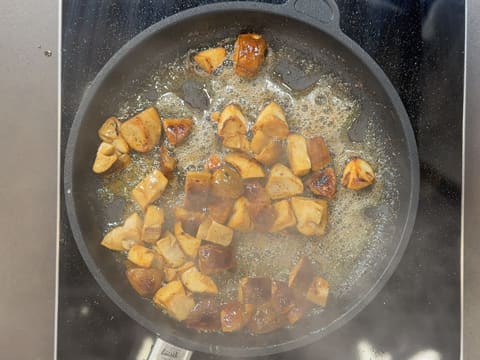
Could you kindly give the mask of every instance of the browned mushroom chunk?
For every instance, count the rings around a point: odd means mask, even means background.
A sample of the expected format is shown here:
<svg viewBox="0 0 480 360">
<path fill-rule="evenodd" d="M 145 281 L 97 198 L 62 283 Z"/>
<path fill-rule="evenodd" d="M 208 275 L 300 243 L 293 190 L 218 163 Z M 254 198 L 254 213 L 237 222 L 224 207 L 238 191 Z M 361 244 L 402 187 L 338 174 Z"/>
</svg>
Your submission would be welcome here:
<svg viewBox="0 0 480 360">
<path fill-rule="evenodd" d="M 177 160 L 169 154 L 168 150 L 167 150 L 166 146 L 162 145 L 160 148 L 159 155 L 160 169 L 163 174 L 168 178 L 172 178 L 171 177 L 175 169 L 177 164 Z"/>
<path fill-rule="evenodd" d="M 219 198 L 236 199 L 242 195 L 244 190 L 243 185 L 242 179 L 238 172 L 229 166 L 226 165 L 219 168 L 213 172 L 211 182 L 211 194 L 214 196 Z"/>
<path fill-rule="evenodd" d="M 213 244 L 201 245 L 198 251 L 198 262 L 199 270 L 203 273 L 207 275 L 225 271 L 230 269 L 235 266 L 235 258 L 233 248 L 231 245 L 226 247 Z"/>
<path fill-rule="evenodd" d="M 241 175 L 242 179 L 259 178 L 265 177 L 265 172 L 261 164 L 256 161 L 256 160 L 251 158 L 244 154 L 240 153 L 228 153 L 224 158 L 225 161 L 233 166 Z"/>
<path fill-rule="evenodd" d="M 174 225 L 174 233 L 177 240 L 182 250 L 188 257 L 192 258 L 196 258 L 201 242 L 201 240 L 183 231 L 182 223 L 180 221 L 176 221 Z"/>
<path fill-rule="evenodd" d="M 238 331 L 243 329 L 250 319 L 244 304 L 237 301 L 233 301 L 222 306 L 220 313 L 221 328 L 223 332 L 229 333 Z"/>
<path fill-rule="evenodd" d="M 193 328 L 197 330 L 206 332 L 213 331 L 217 331 L 221 329 L 220 314 L 220 308 L 215 298 L 209 298 L 200 299 L 195 305 L 186 320 L 187 327 Z"/>
<path fill-rule="evenodd" d="M 289 168 L 282 164 L 278 163 L 273 166 L 270 173 L 266 186 L 266 189 L 271 199 L 275 200 L 289 197 L 303 193 L 304 188 L 301 179 L 294 175 Z"/>
<path fill-rule="evenodd" d="M 166 187 L 168 183 L 168 179 L 158 170 L 154 170 L 151 174 L 147 175 L 132 191 L 132 196 L 144 211 L 145 211 L 148 205 L 159 199 Z"/>
<path fill-rule="evenodd" d="M 309 155 L 308 155 L 306 139 L 302 136 L 298 134 L 290 134 L 287 138 L 287 150 L 289 163 L 293 173 L 297 176 L 302 176 L 306 174 L 310 171 L 311 167 L 311 163 Z"/>
<path fill-rule="evenodd" d="M 129 282 L 136 292 L 143 296 L 150 296 L 154 294 L 160 287 L 162 282 L 162 272 L 158 269 L 153 268 L 149 269 L 139 268 L 131 268 L 126 271 L 126 275 Z"/>
<path fill-rule="evenodd" d="M 102 141 L 109 143 L 112 143 L 115 139 L 119 137 L 120 133 L 120 129 L 121 123 L 116 117 L 112 116 L 107 119 L 102 125 L 98 131 L 98 134 Z"/>
<path fill-rule="evenodd" d="M 233 237 L 233 230 L 229 227 L 218 223 L 213 220 L 209 227 L 204 240 L 223 246 L 228 246 L 231 244 Z"/>
<path fill-rule="evenodd" d="M 232 104 L 228 104 L 219 116 L 217 131 L 219 136 L 223 137 L 223 145 L 227 148 L 234 150 L 249 151 L 250 145 L 246 137 L 247 131 L 247 121 L 238 105 Z"/>
<path fill-rule="evenodd" d="M 314 278 L 314 270 L 313 266 L 311 262 L 308 258 L 304 256 L 297 263 L 290 272 L 288 282 L 288 286 L 293 289 L 301 293 L 306 293 L 312 282 Z"/>
<path fill-rule="evenodd" d="M 170 316 L 179 321 L 182 321 L 186 319 L 194 307 L 195 303 L 192 297 L 187 295 L 181 281 L 172 281 L 159 289 L 155 294 L 153 298 L 154 302 L 166 310 Z"/>
<path fill-rule="evenodd" d="M 243 232 L 247 232 L 253 230 L 253 225 L 248 209 L 248 201 L 244 196 L 238 198 L 234 204 L 231 217 L 230 218 L 227 225 L 231 228 L 238 231 Z"/>
<path fill-rule="evenodd" d="M 287 282 L 277 281 L 272 281 L 272 305 L 275 310 L 276 311 L 281 314 L 286 314 L 290 312 L 294 308 L 295 304 L 295 296 L 293 290 L 289 288 Z"/>
<path fill-rule="evenodd" d="M 180 280 L 180 277 L 182 273 L 196 265 L 192 262 L 189 261 L 177 268 L 169 267 L 164 267 L 163 272 L 164 270 L 165 280 L 166 282 L 170 282 L 176 280 Z"/>
<path fill-rule="evenodd" d="M 307 180 L 307 184 L 310 189 L 314 194 L 326 197 L 326 198 L 331 199 L 333 198 L 336 192 L 336 177 L 333 168 L 329 167 L 317 172 L 312 173 Z"/>
<path fill-rule="evenodd" d="M 218 294 L 218 289 L 213 279 L 206 275 L 202 273 L 196 268 L 192 267 L 182 273 L 180 277 L 182 282 L 186 288 L 190 291 L 194 293 L 207 294 Z"/>
<path fill-rule="evenodd" d="M 127 257 L 129 261 L 140 267 L 146 268 L 150 268 L 154 260 L 155 256 L 155 252 L 148 248 L 141 245 L 133 245 L 130 249 Z"/>
<path fill-rule="evenodd" d="M 99 174 L 104 173 L 111 169 L 118 160 L 118 156 L 113 145 L 105 142 L 102 142 L 98 148 L 96 156 L 92 169 L 95 173 Z"/>
<path fill-rule="evenodd" d="M 262 136 L 263 132 L 259 131 L 254 135 L 254 138 L 252 140 L 252 149 L 255 154 L 254 158 L 259 162 L 266 166 L 271 166 L 276 163 L 280 160 L 283 154 L 284 150 L 281 140 L 274 138 L 267 137 L 266 139 L 261 139 L 266 141 L 262 145 L 258 145 L 257 149 L 258 151 L 253 150 L 253 142 L 256 138 L 259 142 L 258 138 Z"/>
<path fill-rule="evenodd" d="M 289 133 L 289 127 L 286 118 L 285 114 L 281 106 L 280 106 L 274 102 L 272 102 L 264 108 L 258 117 L 253 127 L 253 131 L 256 136 L 259 131 L 263 132 L 263 135 L 273 138 L 286 138 Z M 259 141 L 258 137 L 255 142 Z"/>
<path fill-rule="evenodd" d="M 312 308 L 313 307 L 312 303 L 308 301 L 305 297 L 301 296 L 296 296 L 295 299 L 294 306 L 290 310 L 287 315 L 288 322 L 293 325 L 306 315 Z"/>
<path fill-rule="evenodd" d="M 226 56 L 226 49 L 222 47 L 218 47 L 216 48 L 210 48 L 206 50 L 201 51 L 194 56 L 195 61 L 206 73 L 210 74 L 218 67 L 222 64 Z"/>
<path fill-rule="evenodd" d="M 358 157 L 355 157 L 349 161 L 344 170 L 342 178 L 342 185 L 350 189 L 357 190 L 362 189 L 369 186 L 373 183 L 375 179 L 375 175 L 373 170 L 369 164 L 364 160 Z"/>
<path fill-rule="evenodd" d="M 275 210 L 276 216 L 275 220 L 272 226 L 269 231 L 272 232 L 279 232 L 285 229 L 296 225 L 296 218 L 294 214 L 293 210 L 288 200 L 282 200 L 273 204 Z"/>
<path fill-rule="evenodd" d="M 297 220 L 297 230 L 301 233 L 307 236 L 320 236 L 325 233 L 328 220 L 328 208 L 327 201 L 322 199 L 314 199 L 302 197 L 292 197 L 291 204 Z"/>
<path fill-rule="evenodd" d="M 219 155 L 215 154 L 211 154 L 208 158 L 205 163 L 205 170 L 211 172 L 212 172 L 219 168 L 223 165 L 223 161 Z"/>
<path fill-rule="evenodd" d="M 325 307 L 326 305 L 329 292 L 329 284 L 326 280 L 321 277 L 315 277 L 312 282 L 307 292 L 306 296 L 307 300 L 308 300 L 315 304 Z"/>
<path fill-rule="evenodd" d="M 155 250 L 164 258 L 167 266 L 171 267 L 176 268 L 184 264 L 186 260 L 184 254 L 179 245 L 177 240 L 174 235 L 167 231 L 164 235 L 164 237 L 157 242 L 155 246 Z"/>
<path fill-rule="evenodd" d="M 205 214 L 201 212 L 193 211 L 188 210 L 184 208 L 176 207 L 174 210 L 175 221 L 180 221 L 185 232 L 191 235 L 196 235 L 198 228 L 205 218 Z"/>
<path fill-rule="evenodd" d="M 211 218 L 215 221 L 223 225 L 228 219 L 232 210 L 234 204 L 234 200 L 225 198 L 212 197 L 208 206 L 208 213 Z"/>
<path fill-rule="evenodd" d="M 193 120 L 190 118 L 179 118 L 177 119 L 164 119 L 163 124 L 165 135 L 167 139 L 170 144 L 175 146 L 180 144 L 186 140 L 191 131 L 193 127 Z"/>
<path fill-rule="evenodd" d="M 102 240 L 101 245 L 106 247 L 111 250 L 118 251 L 129 250 L 135 243 L 140 243 L 143 224 L 143 221 L 137 213 L 134 213 L 127 218 L 122 226 L 118 226 L 106 234 Z"/>
<path fill-rule="evenodd" d="M 238 297 L 240 302 L 244 304 L 249 304 L 256 305 L 265 303 L 271 299 L 271 289 L 272 287 L 270 278 L 262 277 L 258 277 L 256 278 L 244 278 L 240 279 L 239 284 Z"/>
<path fill-rule="evenodd" d="M 256 76 L 263 62 L 267 45 L 265 40 L 260 34 L 240 34 L 237 38 L 234 49 L 233 57 L 235 73 L 239 76 L 247 78 L 252 78 Z"/>
<path fill-rule="evenodd" d="M 248 200 L 248 211 L 253 224 L 256 230 L 263 232 L 269 231 L 275 221 L 276 215 L 275 209 L 272 204 L 266 189 L 263 187 L 258 179 L 252 179 L 245 182 L 245 195 Z"/>
<path fill-rule="evenodd" d="M 185 208 L 190 210 L 199 211 L 208 206 L 208 199 L 211 181 L 211 174 L 207 172 L 187 172 L 185 183 L 185 195 L 184 204 Z"/>
<path fill-rule="evenodd" d="M 256 307 L 248 326 L 249 331 L 254 334 L 263 334 L 271 332 L 276 330 L 286 325 L 287 323 L 287 318 L 283 315 L 277 312 L 272 303 L 273 302 L 267 302 Z"/>
<path fill-rule="evenodd" d="M 137 115 L 126 121 L 120 126 L 120 132 L 122 136 L 133 150 L 140 152 L 150 152 L 159 141 L 162 128 L 160 118 L 157 111 L 154 107 L 150 107 Z"/>
<path fill-rule="evenodd" d="M 308 154 L 310 158 L 311 164 L 312 171 L 316 171 L 320 170 L 331 162 L 330 153 L 326 144 L 324 140 L 320 135 L 316 137 L 312 138 L 307 141 Z"/>
<path fill-rule="evenodd" d="M 143 226 L 142 237 L 142 241 L 152 244 L 156 243 L 160 238 L 162 231 L 162 226 L 164 222 L 164 212 L 162 208 L 153 205 L 149 205 L 145 212 Z"/>
</svg>

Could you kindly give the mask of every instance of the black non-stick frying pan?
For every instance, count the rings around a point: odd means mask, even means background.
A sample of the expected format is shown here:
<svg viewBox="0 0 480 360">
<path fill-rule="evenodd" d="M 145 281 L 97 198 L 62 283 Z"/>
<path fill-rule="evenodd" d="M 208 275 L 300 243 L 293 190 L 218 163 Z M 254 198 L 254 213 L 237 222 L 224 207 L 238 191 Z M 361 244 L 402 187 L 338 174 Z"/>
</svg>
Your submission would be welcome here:
<svg viewBox="0 0 480 360">
<path fill-rule="evenodd" d="M 131 317 L 166 341 L 186 349 L 235 356 L 256 356 L 281 352 L 309 344 L 333 331 L 354 317 L 382 288 L 396 267 L 407 245 L 416 215 L 419 187 L 419 168 L 415 140 L 407 114 L 398 95 L 382 70 L 363 50 L 339 30 L 339 11 L 333 0 L 290 0 L 281 6 L 246 2 L 219 3 L 191 9 L 168 18 L 152 26 L 131 40 L 112 57 L 86 91 L 75 118 L 67 145 L 64 176 L 65 196 L 69 220 L 76 242 L 85 261 L 96 280 L 112 300 Z M 269 334 L 254 336 L 242 333 L 226 335 L 214 333 L 198 333 L 169 318 L 135 293 L 128 285 L 122 269 L 109 251 L 98 245 L 104 231 L 102 225 L 106 216 L 97 195 L 98 177 L 90 171 L 98 144 L 96 132 L 105 118 L 118 112 L 118 106 L 142 88 L 142 80 L 154 70 L 184 54 L 190 49 L 208 45 L 246 31 L 253 31 L 263 34 L 271 47 L 286 46 L 294 48 L 314 60 L 324 53 L 330 54 L 330 65 L 333 71 L 354 79 L 365 98 L 380 106 L 384 115 L 377 120 L 389 144 L 393 165 L 397 171 L 394 181 L 398 196 L 393 224 L 389 230 L 391 234 L 364 272 L 341 299 L 332 300 L 326 310 L 320 314 L 303 319 L 298 325 Z"/>
</svg>

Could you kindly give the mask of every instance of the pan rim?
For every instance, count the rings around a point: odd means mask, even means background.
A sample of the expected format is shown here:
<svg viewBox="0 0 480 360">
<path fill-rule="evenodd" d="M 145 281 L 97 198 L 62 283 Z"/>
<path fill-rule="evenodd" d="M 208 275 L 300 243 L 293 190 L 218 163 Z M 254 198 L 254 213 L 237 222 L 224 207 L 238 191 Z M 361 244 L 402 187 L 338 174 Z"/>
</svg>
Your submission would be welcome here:
<svg viewBox="0 0 480 360">
<path fill-rule="evenodd" d="M 102 289 L 117 306 L 134 320 L 164 340 L 178 346 L 191 350 L 217 354 L 222 353 L 231 356 L 253 356 L 268 355 L 295 349 L 315 342 L 336 330 L 360 313 L 382 289 L 396 269 L 409 242 L 415 221 L 418 205 L 420 181 L 418 157 L 414 134 L 407 113 L 397 92 L 386 75 L 377 63 L 357 44 L 337 28 L 316 21 L 295 11 L 288 11 L 287 6 L 249 2 L 226 2 L 201 6 L 183 11 L 157 22 L 138 34 L 122 46 L 107 62 L 86 89 L 78 108 L 69 134 L 64 159 L 64 195 L 68 220 L 77 246 L 90 272 Z M 133 48 L 154 34 L 178 23 L 186 21 L 191 18 L 224 11 L 253 11 L 282 16 L 308 24 L 318 31 L 325 32 L 351 52 L 368 70 L 377 82 L 381 84 L 395 111 L 401 124 L 406 143 L 410 168 L 410 190 L 407 215 L 402 227 L 398 243 L 383 271 L 369 289 L 349 309 L 326 327 L 282 343 L 263 346 L 254 346 L 246 348 L 218 345 L 213 346 L 170 334 L 157 334 L 155 323 L 146 318 L 126 302 L 108 281 L 97 266 L 84 241 L 78 220 L 74 197 L 73 180 L 74 150 L 82 120 L 103 80 Z"/>
</svg>

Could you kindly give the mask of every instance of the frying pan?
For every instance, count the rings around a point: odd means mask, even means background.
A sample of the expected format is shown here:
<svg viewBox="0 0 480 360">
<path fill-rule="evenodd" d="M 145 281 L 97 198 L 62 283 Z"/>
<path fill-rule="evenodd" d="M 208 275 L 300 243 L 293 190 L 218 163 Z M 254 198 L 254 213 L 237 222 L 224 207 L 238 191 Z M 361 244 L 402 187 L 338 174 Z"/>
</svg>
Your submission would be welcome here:
<svg viewBox="0 0 480 360">
<path fill-rule="evenodd" d="M 247 2 L 236 2 L 212 4 L 188 10 L 170 17 L 150 27 L 131 40 L 116 53 L 99 73 L 84 95 L 69 135 L 65 159 L 64 178 L 65 198 L 70 225 L 79 249 L 90 271 L 108 296 L 132 318 L 167 342 L 186 349 L 231 356 L 259 356 L 287 351 L 316 341 L 352 319 L 382 288 L 398 264 L 409 240 L 416 214 L 419 188 L 419 167 L 414 135 L 406 112 L 398 95 L 382 70 L 361 48 L 340 31 L 338 8 L 333 0 L 290 0 L 281 6 Z M 391 239 L 386 240 L 367 269 L 341 298 L 332 300 L 323 313 L 303 319 L 298 325 L 268 334 L 253 336 L 241 333 L 228 335 L 213 333 L 198 333 L 167 317 L 133 291 L 126 281 L 123 269 L 109 251 L 98 245 L 104 230 L 101 225 L 106 217 L 96 193 L 99 178 L 90 171 L 98 144 L 96 132 L 105 118 L 118 112 L 118 106 L 142 88 L 142 79 L 163 64 L 171 62 L 190 49 L 208 45 L 246 31 L 255 31 L 264 35 L 270 46 L 287 46 L 297 49 L 312 59 L 320 59 L 320 53 L 329 54 L 331 69 L 361 84 L 362 96 L 381 106 L 384 116 L 377 119 L 385 137 L 389 139 L 389 149 L 397 174 L 394 180 L 398 196 L 393 224 L 390 229 Z"/>
</svg>

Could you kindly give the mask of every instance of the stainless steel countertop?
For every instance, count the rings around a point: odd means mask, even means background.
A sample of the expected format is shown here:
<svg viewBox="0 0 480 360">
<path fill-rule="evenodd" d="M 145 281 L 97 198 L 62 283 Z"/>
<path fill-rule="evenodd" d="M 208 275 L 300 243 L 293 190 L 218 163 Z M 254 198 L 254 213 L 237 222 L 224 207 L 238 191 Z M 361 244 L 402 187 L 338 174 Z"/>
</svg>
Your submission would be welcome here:
<svg viewBox="0 0 480 360">
<path fill-rule="evenodd" d="M 3 256 L 0 265 L 0 280 L 3 287 L 0 302 L 0 352 L 5 359 L 53 359 L 54 353 L 56 239 L 57 229 L 56 221 L 58 192 L 57 179 L 58 100 L 57 95 L 59 53 L 57 45 L 58 40 L 59 2 L 55 0 L 45 0 L 41 2 L 30 0 L 19 1 L 3 0 L 0 4 L 0 47 L 3 57 L 0 69 L 0 100 L 2 111 L 0 150 L 3 154 L 0 178 L 0 220 L 3 227 Z M 470 1 L 468 5 L 467 27 L 467 67 L 465 179 L 465 224 L 464 359 L 476 359 L 480 350 L 480 310 L 478 304 L 480 289 L 477 279 L 480 275 L 480 243 L 477 238 L 480 209 L 480 196 L 474 185 L 480 183 L 480 166 L 475 163 L 480 156 L 480 143 L 477 137 L 480 132 L 480 123 L 475 119 L 480 110 L 480 69 L 477 64 L 480 60 L 480 2 Z"/>
</svg>

